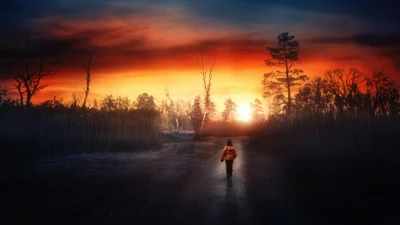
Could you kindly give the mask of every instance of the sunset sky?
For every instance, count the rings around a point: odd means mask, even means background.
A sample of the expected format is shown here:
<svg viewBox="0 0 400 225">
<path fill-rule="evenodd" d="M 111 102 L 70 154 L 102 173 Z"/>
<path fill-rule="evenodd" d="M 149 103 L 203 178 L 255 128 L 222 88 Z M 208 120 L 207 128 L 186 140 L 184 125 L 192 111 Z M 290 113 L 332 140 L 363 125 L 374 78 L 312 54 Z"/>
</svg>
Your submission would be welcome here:
<svg viewBox="0 0 400 225">
<path fill-rule="evenodd" d="M 212 98 L 217 104 L 219 112 L 223 110 L 223 101 L 230 97 L 239 105 L 248 104 L 256 98 L 261 98 L 262 94 L 261 83 L 263 74 L 272 70 L 263 63 L 268 57 L 266 47 L 276 45 L 276 36 L 283 32 L 288 32 L 296 37 L 300 44 L 300 55 L 301 63 L 296 67 L 303 69 L 309 76 L 322 75 L 326 69 L 355 67 L 368 73 L 375 69 L 385 69 L 392 72 L 400 82 L 400 14 L 393 1 L 331 0 L 327 1 L 307 0 L 265 0 L 205 0 L 201 1 L 185 0 L 168 1 L 158 0 L 137 1 L 133 0 L 1 0 L 0 5 L 0 82 L 1 86 L 12 87 L 11 73 L 16 69 L 12 59 L 15 55 L 15 40 L 22 37 L 25 30 L 29 27 L 32 32 L 41 36 L 46 40 L 45 50 L 49 67 L 56 70 L 57 74 L 42 81 L 50 86 L 32 100 L 36 102 L 51 99 L 55 96 L 69 101 L 73 92 L 82 97 L 85 84 L 85 71 L 82 64 L 82 59 L 87 58 L 88 52 L 93 52 L 92 83 L 90 99 L 100 99 L 107 94 L 126 96 L 133 100 L 141 93 L 146 92 L 160 100 L 164 98 L 164 91 L 167 87 L 173 99 L 191 99 L 202 94 L 201 76 L 196 69 L 196 58 L 199 54 L 200 46 L 204 49 L 206 58 L 216 56 L 215 72 L 212 87 Z"/>
</svg>

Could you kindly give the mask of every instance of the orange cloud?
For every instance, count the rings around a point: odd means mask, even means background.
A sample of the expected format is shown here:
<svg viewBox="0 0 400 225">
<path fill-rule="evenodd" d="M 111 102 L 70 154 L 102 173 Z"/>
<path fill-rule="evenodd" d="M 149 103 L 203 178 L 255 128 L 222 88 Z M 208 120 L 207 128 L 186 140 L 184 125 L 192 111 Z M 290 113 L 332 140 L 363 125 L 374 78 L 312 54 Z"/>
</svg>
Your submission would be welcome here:
<svg viewBox="0 0 400 225">
<path fill-rule="evenodd" d="M 265 38 L 265 31 L 251 33 L 235 28 L 228 28 L 217 24 L 210 26 L 195 17 L 190 17 L 178 8 L 173 8 L 166 10 L 154 10 L 149 14 L 134 13 L 130 16 L 126 14 L 102 14 L 97 16 L 79 17 L 74 18 L 58 16 L 46 17 L 35 21 L 36 26 L 46 34 L 43 48 L 51 67 L 57 70 L 57 74 L 42 81 L 50 86 L 33 99 L 37 102 L 62 96 L 67 102 L 74 91 L 79 96 L 83 96 L 85 72 L 83 68 L 83 63 L 89 53 L 93 53 L 92 76 L 92 91 L 90 99 L 101 98 L 107 94 L 127 96 L 133 101 L 137 95 L 146 92 L 153 95 L 159 100 L 164 99 L 164 89 L 169 87 L 172 98 L 190 99 L 202 94 L 201 77 L 196 70 L 196 60 L 201 46 L 205 49 L 206 57 L 216 56 L 215 72 L 212 89 L 212 97 L 217 103 L 218 108 L 222 111 L 224 100 L 230 97 L 241 104 L 249 103 L 262 95 L 261 82 L 264 73 L 272 69 L 265 66 L 264 61 L 268 56 L 265 46 L 276 46 L 275 33 Z M 399 48 L 390 46 L 370 45 L 379 41 L 376 37 L 364 36 L 359 37 L 349 36 L 338 38 L 313 38 L 306 35 L 317 35 L 321 33 L 311 29 L 301 29 L 299 35 L 301 64 L 296 65 L 310 76 L 322 76 L 327 69 L 356 67 L 369 74 L 374 68 L 385 68 L 398 76 L 399 68 Z M 11 55 L 12 51 L 8 48 L 4 55 Z M 320 19 L 331 21 L 331 17 L 325 16 Z M 10 72 L 14 64 L 7 62 Z M 6 80 L 7 85 L 12 86 L 12 80 Z M 342 34 L 346 35 L 351 31 L 345 30 Z M 270 28 L 272 32 L 277 28 Z"/>
</svg>

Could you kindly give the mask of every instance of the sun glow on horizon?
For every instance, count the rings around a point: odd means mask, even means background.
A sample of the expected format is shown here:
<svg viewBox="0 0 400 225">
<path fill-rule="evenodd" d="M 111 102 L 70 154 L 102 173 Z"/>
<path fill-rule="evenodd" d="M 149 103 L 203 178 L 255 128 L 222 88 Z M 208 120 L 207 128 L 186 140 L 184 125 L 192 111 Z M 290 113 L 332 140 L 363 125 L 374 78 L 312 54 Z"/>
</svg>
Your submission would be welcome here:
<svg viewBox="0 0 400 225">
<path fill-rule="evenodd" d="M 245 122 L 250 121 L 251 117 L 251 111 L 249 107 L 250 106 L 244 105 L 240 105 L 237 110 L 238 115 L 238 119 Z"/>
</svg>

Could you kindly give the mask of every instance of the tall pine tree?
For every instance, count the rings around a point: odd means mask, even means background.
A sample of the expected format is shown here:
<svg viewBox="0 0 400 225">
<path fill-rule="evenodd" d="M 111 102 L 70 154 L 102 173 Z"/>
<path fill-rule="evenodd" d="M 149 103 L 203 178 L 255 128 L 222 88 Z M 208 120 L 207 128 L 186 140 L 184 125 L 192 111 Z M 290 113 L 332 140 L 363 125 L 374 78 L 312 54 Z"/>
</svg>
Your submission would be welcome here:
<svg viewBox="0 0 400 225">
<path fill-rule="evenodd" d="M 276 72 L 272 72 L 264 74 L 264 79 L 262 83 L 264 90 L 264 98 L 273 97 L 275 101 L 277 96 L 282 96 L 283 92 L 287 91 L 287 96 L 286 101 L 281 102 L 286 106 L 286 112 L 289 113 L 292 111 L 292 104 L 291 89 L 295 86 L 301 85 L 301 82 L 306 80 L 307 76 L 303 74 L 303 70 L 294 68 L 293 65 L 300 62 L 298 55 L 299 45 L 298 41 L 294 40 L 294 36 L 289 34 L 287 31 L 277 36 L 278 43 L 277 47 L 267 47 L 267 50 L 271 58 L 264 61 L 268 67 L 280 67 L 284 69 L 283 71 L 277 70 Z"/>
</svg>

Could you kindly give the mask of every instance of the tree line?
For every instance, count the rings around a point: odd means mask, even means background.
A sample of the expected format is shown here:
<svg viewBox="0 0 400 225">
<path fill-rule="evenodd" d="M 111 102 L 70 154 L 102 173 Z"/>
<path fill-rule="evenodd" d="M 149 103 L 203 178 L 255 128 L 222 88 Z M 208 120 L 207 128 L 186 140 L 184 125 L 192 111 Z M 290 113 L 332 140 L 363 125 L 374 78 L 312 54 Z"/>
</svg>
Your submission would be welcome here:
<svg viewBox="0 0 400 225">
<path fill-rule="evenodd" d="M 277 70 L 265 74 L 262 83 L 264 90 L 263 97 L 269 101 L 273 114 L 289 114 L 294 112 L 304 112 L 316 114 L 327 113 L 334 113 L 338 116 L 367 114 L 371 116 L 398 116 L 400 108 L 400 100 L 399 87 L 391 73 L 384 70 L 375 70 L 369 75 L 362 72 L 356 68 L 347 68 L 349 69 L 338 68 L 326 71 L 323 76 L 315 76 L 311 78 L 304 74 L 303 70 L 293 67 L 300 62 L 298 53 L 299 49 L 299 42 L 295 40 L 295 37 L 286 32 L 277 36 L 278 44 L 276 47 L 267 47 L 270 58 L 265 61 L 267 66 L 283 68 L 283 71 Z M 293 94 L 294 88 L 298 86 L 299 89 L 297 93 Z"/>
<path fill-rule="evenodd" d="M 19 66 L 12 75 L 14 82 L 13 87 L 18 93 L 18 98 L 7 97 L 7 93 L 13 89 L 0 88 L 0 103 L 4 108 L 11 107 L 19 107 L 30 108 L 34 107 L 50 109 L 50 108 L 65 109 L 84 109 L 88 108 L 108 112 L 120 111 L 124 112 L 132 110 L 153 110 L 159 112 L 162 123 L 162 128 L 177 133 L 183 128 L 189 129 L 193 129 L 198 136 L 204 128 L 205 124 L 217 118 L 217 114 L 215 102 L 211 100 L 211 89 L 216 57 L 206 58 L 203 49 L 200 49 L 200 56 L 196 59 L 195 64 L 202 78 L 202 86 L 205 92 L 203 96 L 196 96 L 194 100 L 173 100 L 170 95 L 167 89 L 165 93 L 165 99 L 161 100 L 159 105 L 156 105 L 155 98 L 147 93 L 143 93 L 137 97 L 136 101 L 131 101 L 128 97 L 116 96 L 109 94 L 99 101 L 95 98 L 91 103 L 88 99 L 91 90 L 90 83 L 92 79 L 91 69 L 93 61 L 93 53 L 89 52 L 87 59 L 81 60 L 86 74 L 85 79 L 86 83 L 84 90 L 83 101 L 76 93 L 72 93 L 72 101 L 67 103 L 60 99 L 56 98 L 42 102 L 36 105 L 32 104 L 32 98 L 48 86 L 45 82 L 46 77 L 56 75 L 56 70 L 50 68 L 47 62 L 46 53 L 42 51 L 43 38 L 39 37 L 33 37 L 29 29 L 25 34 L 24 38 L 17 41 L 17 53 Z M 226 105 L 226 109 L 221 113 L 223 121 L 232 121 L 236 120 L 236 105 L 231 99 L 227 99 Z"/>
</svg>

